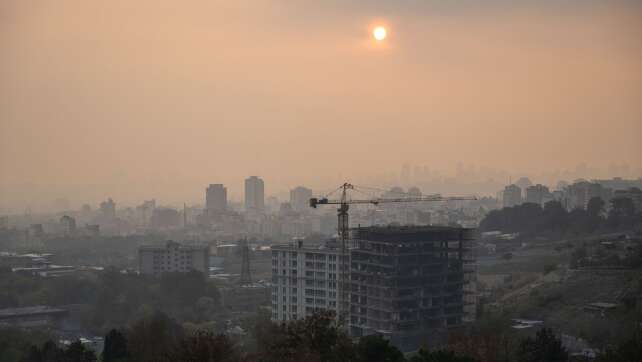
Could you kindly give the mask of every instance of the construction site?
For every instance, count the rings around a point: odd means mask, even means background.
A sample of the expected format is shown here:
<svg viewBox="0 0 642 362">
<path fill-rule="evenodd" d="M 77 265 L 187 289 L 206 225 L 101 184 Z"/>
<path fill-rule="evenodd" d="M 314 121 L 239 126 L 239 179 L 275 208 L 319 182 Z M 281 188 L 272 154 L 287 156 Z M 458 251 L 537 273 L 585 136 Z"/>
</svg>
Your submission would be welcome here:
<svg viewBox="0 0 642 362">
<path fill-rule="evenodd" d="M 421 226 L 401 227 L 373 227 L 353 229 L 351 233 L 350 262 L 350 334 L 356 337 L 373 334 L 384 335 L 403 351 L 415 350 L 422 346 L 433 346 L 444 342 L 449 328 L 460 326 L 463 322 L 474 318 L 474 294 L 470 287 L 474 286 L 474 260 L 472 256 L 472 246 L 475 230 L 453 227 Z"/>
<path fill-rule="evenodd" d="M 390 226 L 350 227 L 348 211 L 351 204 L 367 204 L 469 200 L 474 197 L 444 197 L 437 195 L 415 197 L 352 199 L 347 196 L 347 190 L 354 190 L 354 186 L 347 183 L 340 187 L 342 197 L 334 200 L 326 197 L 310 200 L 310 206 L 337 205 L 338 227 L 338 239 L 316 247 L 299 243 L 271 247 L 273 269 L 272 320 L 284 321 L 306 317 L 320 309 L 336 310 L 338 321 L 355 337 L 377 334 L 382 335 L 404 352 L 444 344 L 449 329 L 475 319 L 475 260 L 473 256 L 474 229 L 440 226 Z"/>
</svg>

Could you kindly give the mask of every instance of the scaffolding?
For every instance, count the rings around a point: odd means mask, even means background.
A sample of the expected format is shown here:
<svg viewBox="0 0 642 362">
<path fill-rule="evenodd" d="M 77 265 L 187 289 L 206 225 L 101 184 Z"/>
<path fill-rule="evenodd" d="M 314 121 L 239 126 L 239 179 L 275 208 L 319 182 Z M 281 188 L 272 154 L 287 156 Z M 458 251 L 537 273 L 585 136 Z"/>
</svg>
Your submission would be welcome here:
<svg viewBox="0 0 642 362">
<path fill-rule="evenodd" d="M 469 318 L 465 310 L 471 303 L 474 311 L 474 290 L 469 287 L 474 284 L 475 276 L 474 258 L 472 252 L 475 233 L 473 229 L 428 226 L 410 227 L 375 227 L 352 229 L 350 255 L 350 301 L 349 318 L 351 335 L 362 336 L 376 333 L 384 335 L 404 351 L 411 351 L 423 346 L 427 347 L 444 343 L 449 328 L 460 326 Z"/>
</svg>

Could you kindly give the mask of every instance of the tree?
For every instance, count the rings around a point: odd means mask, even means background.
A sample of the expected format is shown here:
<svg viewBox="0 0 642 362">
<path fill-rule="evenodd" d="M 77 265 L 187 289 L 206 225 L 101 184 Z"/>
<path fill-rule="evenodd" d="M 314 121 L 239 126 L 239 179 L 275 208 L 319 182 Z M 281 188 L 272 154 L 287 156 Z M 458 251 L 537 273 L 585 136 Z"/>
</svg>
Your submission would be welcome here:
<svg viewBox="0 0 642 362">
<path fill-rule="evenodd" d="M 568 361 L 568 353 L 563 347 L 561 341 L 557 339 L 552 330 L 548 328 L 541 328 L 536 334 L 535 340 L 529 337 L 521 342 L 517 352 L 517 360 L 525 362 L 557 362 Z"/>
<path fill-rule="evenodd" d="M 601 217 L 604 212 L 605 202 L 599 197 L 592 197 L 589 201 L 587 205 L 587 212 L 588 216 L 593 218 L 597 218 Z"/>
<path fill-rule="evenodd" d="M 357 361 L 366 362 L 401 362 L 405 361 L 404 357 L 400 350 L 389 343 L 389 341 L 378 335 L 372 335 L 370 336 L 361 337 L 356 348 L 357 357 Z"/>
<path fill-rule="evenodd" d="M 640 356 L 642 356 L 642 335 L 638 333 L 629 340 L 624 341 L 614 348 L 608 348 L 604 353 L 599 355 L 596 360 L 599 362 L 625 362 L 639 360 Z"/>
<path fill-rule="evenodd" d="M 424 349 L 420 349 L 418 353 L 410 358 L 407 362 L 472 362 L 476 361 L 472 358 L 467 356 L 458 356 L 452 351 L 439 350 L 435 351 L 428 351 Z"/>
<path fill-rule="evenodd" d="M 30 351 L 32 346 L 44 344 L 50 337 L 48 333 L 40 329 L 26 329 L 14 327 L 4 327 L 0 329 L 0 362 L 7 362 L 24 360 Z"/>
<path fill-rule="evenodd" d="M 567 212 L 559 201 L 550 201 L 545 203 L 543 212 L 545 220 L 546 227 L 555 232 L 562 233 L 567 229 L 568 225 L 568 214 Z"/>
<path fill-rule="evenodd" d="M 126 361 L 128 356 L 127 343 L 126 338 L 123 333 L 113 328 L 105 337 L 103 350 L 102 355 L 102 362 L 113 362 Z"/>
<path fill-rule="evenodd" d="M 587 217 L 585 228 L 586 232 L 593 232 L 600 227 L 603 223 L 603 216 L 604 211 L 605 203 L 600 197 L 592 197 L 588 202 L 586 211 Z"/>
<path fill-rule="evenodd" d="M 64 361 L 64 351 L 56 345 L 53 341 L 49 340 L 43 344 L 40 348 L 36 345 L 32 346 L 26 358 L 25 357 L 25 362 L 60 362 Z"/>
<path fill-rule="evenodd" d="M 64 362 L 93 362 L 97 361 L 96 355 L 92 350 L 86 349 L 84 345 L 80 341 L 76 341 L 71 343 L 64 352 Z"/>
<path fill-rule="evenodd" d="M 272 330 L 268 341 L 257 340 L 259 348 L 259 361 L 313 361 L 328 362 L 355 361 L 354 349 L 350 339 L 336 324 L 333 311 L 321 311 L 303 319 L 281 324 L 278 328 Z"/>
<path fill-rule="evenodd" d="M 223 335 L 215 335 L 208 331 L 199 331 L 194 334 L 182 340 L 177 349 L 171 354 L 170 361 L 189 362 L 195 361 L 204 362 L 227 362 L 236 361 L 240 359 L 239 355 L 235 349 L 233 344 L 227 336 Z"/>
<path fill-rule="evenodd" d="M 201 296 L 206 296 L 209 291 L 207 281 L 201 272 L 193 270 L 187 273 L 165 273 L 161 276 L 160 287 L 161 298 L 165 304 L 184 305 L 193 305 Z"/>
<path fill-rule="evenodd" d="M 130 329 L 128 333 L 128 343 L 127 348 L 130 354 L 131 359 L 138 362 L 153 362 L 166 360 L 178 346 L 183 337 L 183 328 L 165 314 L 156 311 L 152 316 L 144 318 L 135 323 Z"/>
<path fill-rule="evenodd" d="M 500 257 L 503 259 L 507 261 L 511 260 L 513 256 L 513 254 L 509 252 L 504 254 Z"/>
<path fill-rule="evenodd" d="M 607 222 L 610 227 L 614 228 L 631 226 L 634 222 L 635 218 L 635 206 L 633 202 L 630 198 L 616 197 L 611 200 L 611 208 L 608 215 Z"/>
</svg>

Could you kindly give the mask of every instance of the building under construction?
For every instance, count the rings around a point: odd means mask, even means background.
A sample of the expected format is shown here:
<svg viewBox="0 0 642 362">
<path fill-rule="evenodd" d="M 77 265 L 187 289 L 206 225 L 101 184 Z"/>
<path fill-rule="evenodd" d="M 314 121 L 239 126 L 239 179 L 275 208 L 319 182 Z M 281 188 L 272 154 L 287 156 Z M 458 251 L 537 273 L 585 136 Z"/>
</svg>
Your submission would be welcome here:
<svg viewBox="0 0 642 362">
<path fill-rule="evenodd" d="M 448 329 L 461 325 L 470 316 L 466 313 L 468 305 L 474 312 L 474 291 L 467 289 L 474 284 L 474 260 L 471 256 L 475 230 L 450 227 L 422 226 L 358 228 L 351 230 L 349 294 L 350 302 L 349 318 L 350 334 L 357 337 L 372 334 L 382 334 L 403 351 L 417 350 L 421 345 L 428 347 L 444 343 Z"/>
</svg>

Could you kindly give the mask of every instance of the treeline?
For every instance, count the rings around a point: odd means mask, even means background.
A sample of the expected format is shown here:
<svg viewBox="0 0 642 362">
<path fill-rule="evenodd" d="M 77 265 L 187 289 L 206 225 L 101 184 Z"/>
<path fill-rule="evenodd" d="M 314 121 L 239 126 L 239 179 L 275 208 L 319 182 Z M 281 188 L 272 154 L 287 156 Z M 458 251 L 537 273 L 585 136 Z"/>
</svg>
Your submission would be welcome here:
<svg viewBox="0 0 642 362">
<path fill-rule="evenodd" d="M 588 234 L 599 231 L 623 231 L 642 226 L 642 210 L 636 210 L 633 201 L 629 198 L 613 198 L 610 207 L 606 212 L 606 204 L 599 196 L 589 199 L 586 209 L 575 209 L 568 212 L 559 201 L 551 201 L 546 203 L 543 208 L 539 204 L 528 203 L 489 212 L 480 224 L 480 231 L 491 231 L 498 230 L 511 233 L 516 232 L 529 235 L 555 235 L 559 236 Z"/>
<path fill-rule="evenodd" d="M 131 321 L 147 315 L 155 310 L 159 310 L 182 322 L 199 322 L 213 320 L 219 308 L 220 293 L 214 284 L 206 279 L 202 273 L 195 271 L 187 273 L 167 273 L 158 278 L 149 277 L 132 274 L 124 274 L 113 268 L 108 269 L 95 275 L 91 274 L 84 276 L 67 276 L 56 278 L 43 278 L 19 275 L 7 268 L 0 269 L 0 308 L 6 308 L 39 305 L 59 306 L 73 304 L 82 304 L 86 306 L 81 314 L 81 325 L 95 333 L 102 333 L 114 327 L 126 325 Z"/>
<path fill-rule="evenodd" d="M 161 312 L 138 321 L 128 328 L 119 330 L 111 330 L 105 337 L 104 349 L 100 357 L 103 362 L 162 362 L 167 361 L 202 362 L 288 362 L 292 361 L 321 362 L 478 362 L 495 361 L 559 362 L 585 359 L 573 359 L 564 348 L 559 338 L 549 329 L 541 329 L 532 337 L 521 339 L 513 348 L 493 333 L 465 338 L 466 348 L 459 348 L 455 345 L 435 350 L 421 350 L 407 357 L 385 339 L 377 335 L 367 336 L 353 342 L 335 323 L 333 313 L 323 312 L 313 316 L 285 324 L 275 324 L 265 320 L 258 321 L 253 331 L 257 343 L 255 351 L 248 351 L 234 339 L 225 335 L 202 331 L 188 332 Z M 78 342 L 73 343 L 65 348 L 61 348 L 50 341 L 40 345 L 31 346 L 19 361 L 28 362 L 95 362 L 99 357 Z M 597 361 L 633 361 L 642 353 L 642 341 L 638 335 L 608 350 L 597 357 Z M 494 349 L 501 349 L 503 353 L 488 353 Z"/>
</svg>

